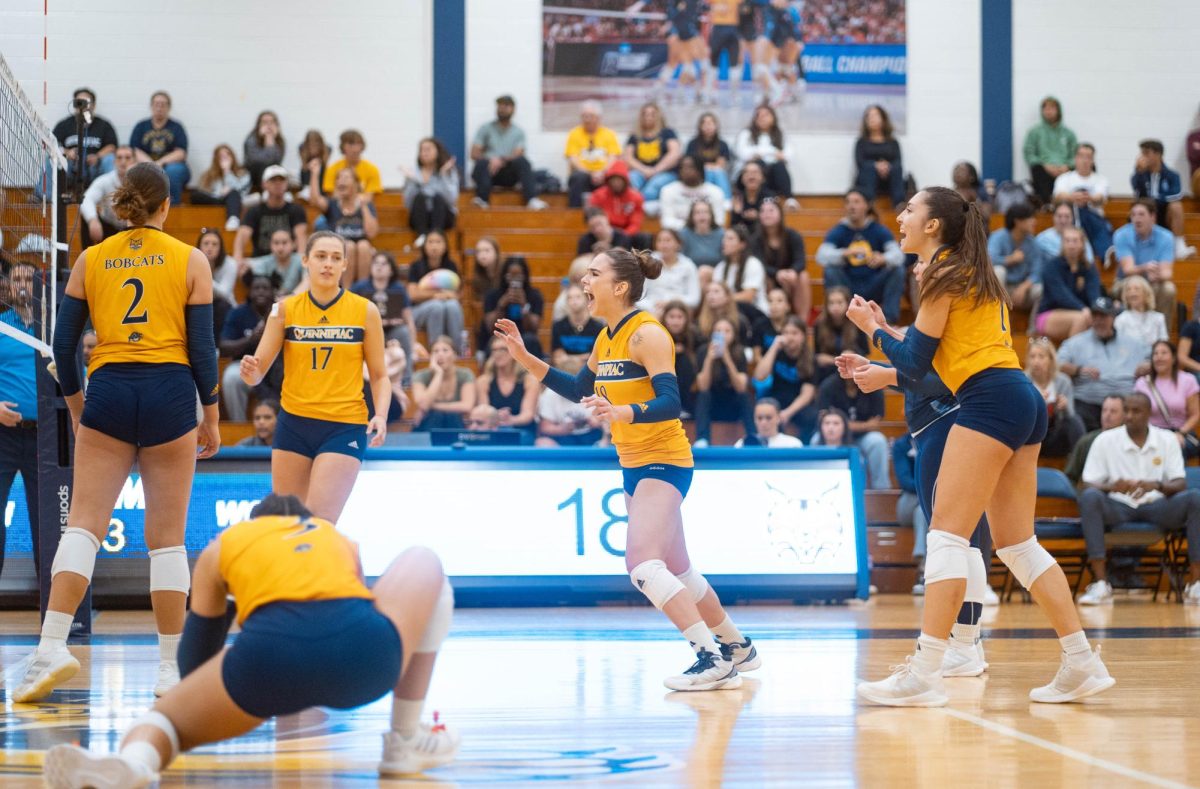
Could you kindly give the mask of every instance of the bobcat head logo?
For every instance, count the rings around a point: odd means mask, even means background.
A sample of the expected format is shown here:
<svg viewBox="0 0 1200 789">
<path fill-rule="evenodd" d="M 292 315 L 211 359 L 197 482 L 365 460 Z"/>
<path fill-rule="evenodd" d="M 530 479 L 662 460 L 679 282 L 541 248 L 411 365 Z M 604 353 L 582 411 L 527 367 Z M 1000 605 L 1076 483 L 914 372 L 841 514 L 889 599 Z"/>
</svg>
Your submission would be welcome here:
<svg viewBox="0 0 1200 789">
<path fill-rule="evenodd" d="M 129 241 L 129 246 L 132 251 L 136 251 L 141 249 L 143 245 L 143 238 L 134 238 Z"/>
<path fill-rule="evenodd" d="M 139 342 L 143 339 L 143 335 L 137 331 L 133 331 L 128 337 L 128 341 L 131 343 L 135 343 Z"/>
<path fill-rule="evenodd" d="M 794 560 L 802 564 L 814 564 L 822 555 L 831 556 L 841 551 L 846 544 L 848 530 L 835 504 L 832 494 L 842 486 L 838 484 L 814 497 L 794 497 L 767 483 L 767 487 L 771 498 L 767 519 L 767 530 L 775 555 L 781 558 Z"/>
</svg>

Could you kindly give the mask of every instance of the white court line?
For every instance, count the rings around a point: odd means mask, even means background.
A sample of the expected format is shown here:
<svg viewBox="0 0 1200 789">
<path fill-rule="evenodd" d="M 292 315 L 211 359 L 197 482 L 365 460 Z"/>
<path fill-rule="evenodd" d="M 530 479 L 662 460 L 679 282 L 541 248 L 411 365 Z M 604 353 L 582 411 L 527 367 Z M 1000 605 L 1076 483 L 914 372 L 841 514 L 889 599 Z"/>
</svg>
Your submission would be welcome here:
<svg viewBox="0 0 1200 789">
<path fill-rule="evenodd" d="M 1040 738 L 1023 732 L 1017 729 L 948 707 L 944 707 L 940 710 L 951 717 L 971 723 L 996 733 L 1027 743 L 1092 766 L 1145 783 L 1170 789 L 1192 789 L 1189 785 L 1157 776 Z"/>
</svg>

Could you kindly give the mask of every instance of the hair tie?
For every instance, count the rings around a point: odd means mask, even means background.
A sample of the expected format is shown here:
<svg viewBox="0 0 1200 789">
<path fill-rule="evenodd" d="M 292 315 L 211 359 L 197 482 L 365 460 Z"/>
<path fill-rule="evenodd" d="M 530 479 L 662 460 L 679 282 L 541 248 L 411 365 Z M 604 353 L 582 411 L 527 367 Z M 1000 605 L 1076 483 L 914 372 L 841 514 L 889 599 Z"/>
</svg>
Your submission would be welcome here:
<svg viewBox="0 0 1200 789">
<path fill-rule="evenodd" d="M 964 200 L 963 205 L 963 210 L 964 214 L 969 212 L 970 203 L 969 202 Z"/>
</svg>

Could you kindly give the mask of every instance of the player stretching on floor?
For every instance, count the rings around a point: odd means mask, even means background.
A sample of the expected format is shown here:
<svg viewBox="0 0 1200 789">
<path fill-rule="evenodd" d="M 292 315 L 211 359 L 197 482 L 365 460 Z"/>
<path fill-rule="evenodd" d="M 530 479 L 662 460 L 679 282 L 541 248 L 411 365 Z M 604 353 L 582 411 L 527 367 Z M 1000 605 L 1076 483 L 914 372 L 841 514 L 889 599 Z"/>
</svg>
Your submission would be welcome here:
<svg viewBox="0 0 1200 789">
<path fill-rule="evenodd" d="M 931 518 L 938 471 L 948 434 L 957 417 L 958 403 L 936 374 L 931 371 L 922 381 L 914 381 L 901 374 L 893 367 L 871 362 L 862 356 L 847 352 L 835 359 L 841 378 L 853 379 L 864 393 L 892 386 L 904 394 L 906 419 L 916 452 L 915 472 L 919 502 L 927 521 Z M 979 622 L 987 588 L 987 564 L 979 546 L 986 542 L 990 556 L 990 536 L 985 516 L 974 529 L 964 600 L 954 625 L 942 665 L 942 676 L 947 677 L 977 677 L 988 668 L 981 639 Z M 919 283 L 923 265 L 918 263 L 916 274 Z"/>
<path fill-rule="evenodd" d="M 694 471 L 691 449 L 679 420 L 680 396 L 674 369 L 674 341 L 659 321 L 632 306 L 642 297 L 644 281 L 658 277 L 663 264 L 648 252 L 617 248 L 595 256 L 581 282 L 592 314 L 608 325 L 597 338 L 588 362 L 575 377 L 551 367 L 526 350 L 518 327 L 509 320 L 498 321 L 495 335 L 504 339 L 514 359 L 550 389 L 575 403 L 581 401 L 610 426 L 623 473 L 625 497 L 629 518 L 625 561 L 633 583 L 690 640 L 698 660 L 682 674 L 665 679 L 665 686 L 673 690 L 696 691 L 738 687 L 742 682 L 738 672 L 756 669 L 762 663 L 749 639 L 735 627 L 704 577 L 690 564 L 680 510 Z"/>
<path fill-rule="evenodd" d="M 275 304 L 255 353 L 241 359 L 241 379 L 251 387 L 257 385 L 283 348 L 284 366 L 281 405 L 272 452 L 272 486 L 277 493 L 297 495 L 316 516 L 337 522 L 354 486 L 366 447 L 380 447 L 386 434 L 391 388 L 385 365 L 382 320 L 376 304 L 339 286 L 346 263 L 344 239 L 331 231 L 319 231 L 308 237 L 304 263 L 310 288 Z M 361 380 L 364 360 L 370 376 L 370 388 L 375 410 L 370 422 Z"/>
<path fill-rule="evenodd" d="M 985 224 L 976 206 L 949 188 L 934 187 L 918 193 L 899 216 L 901 248 L 925 262 L 918 315 L 901 342 L 887 332 L 868 303 L 855 295 L 847 315 L 905 375 L 920 381 L 933 368 L 960 403 L 958 417 L 947 438 L 929 532 L 923 622 L 916 653 L 885 680 L 860 684 L 858 694 L 867 701 L 894 706 L 941 706 L 949 702 L 942 685 L 942 662 L 952 627 L 964 599 L 972 553 L 968 538 L 985 511 L 1000 557 L 1048 616 L 1063 648 L 1062 664 L 1052 683 L 1030 691 L 1032 701 L 1068 702 L 1103 691 L 1114 684 L 1097 651 L 1093 652 L 1083 632 L 1064 573 L 1033 533 L 1037 460 L 1048 417 L 1043 398 L 1022 371 L 1011 342 L 1008 295 L 996 277 L 987 254 Z"/>
<path fill-rule="evenodd" d="M 295 497 L 270 494 L 254 508 L 251 519 L 226 529 L 204 550 L 196 564 L 192 604 L 179 654 L 184 679 L 128 728 L 117 755 L 93 753 L 71 744 L 50 748 L 43 769 L 51 789 L 79 789 L 86 786 L 132 789 L 150 785 L 181 751 L 245 734 L 274 716 L 294 714 L 315 706 L 349 709 L 367 704 L 394 689 L 390 731 L 383 735 L 383 756 L 378 770 L 385 776 L 415 773 L 451 762 L 458 751 L 460 737 L 452 730 L 419 722 L 438 650 L 449 629 L 455 600 L 436 555 L 424 548 L 412 548 L 397 557 L 369 591 L 363 583 L 356 546 L 328 522 L 314 517 Z M 227 594 L 233 597 L 241 632 L 227 649 Z"/>
<path fill-rule="evenodd" d="M 150 594 L 159 636 L 160 662 L 155 694 L 161 695 L 179 680 L 176 656 L 191 578 L 184 542 L 189 500 L 197 456 L 209 457 L 219 449 L 217 361 L 213 336 L 212 271 L 203 252 L 161 231 L 170 207 L 168 179 L 159 165 L 144 162 L 131 168 L 113 198 L 114 211 L 133 226 L 80 254 L 70 276 L 54 334 L 54 363 L 75 431 L 74 480 L 68 524 L 54 556 L 49 600 L 38 646 L 11 700 L 24 703 L 41 700 L 77 673 L 81 665 L 65 646 L 71 622 L 90 584 L 100 543 L 105 539 L 116 500 L 136 462 L 145 498 L 145 540 L 150 556 Z M 82 389 L 75 355 L 89 314 L 98 339 L 90 361 L 86 398 Z M 197 391 L 203 405 L 203 422 L 197 423 Z"/>
</svg>

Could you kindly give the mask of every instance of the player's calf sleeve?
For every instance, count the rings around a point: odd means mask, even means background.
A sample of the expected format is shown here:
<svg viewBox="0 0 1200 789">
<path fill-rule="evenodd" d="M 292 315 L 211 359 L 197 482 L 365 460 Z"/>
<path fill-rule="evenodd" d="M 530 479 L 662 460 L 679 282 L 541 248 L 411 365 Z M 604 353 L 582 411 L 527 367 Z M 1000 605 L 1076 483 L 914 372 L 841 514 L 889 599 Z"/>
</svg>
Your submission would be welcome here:
<svg viewBox="0 0 1200 789">
<path fill-rule="evenodd" d="M 455 602 L 453 590 L 447 579 L 443 579 L 442 587 L 423 634 L 415 649 L 415 653 L 436 653 L 447 636 L 451 624 Z"/>
<path fill-rule="evenodd" d="M 1023 542 L 1003 548 L 997 549 L 996 553 L 1010 570 L 1023 587 L 1028 590 L 1041 574 L 1056 564 L 1055 559 L 1039 544 L 1035 535 Z"/>
<path fill-rule="evenodd" d="M 188 594 L 190 590 L 190 570 L 187 558 L 186 548 L 182 545 L 149 550 L 150 564 L 150 592 L 170 591 Z"/>
<path fill-rule="evenodd" d="M 669 571 L 662 560 L 652 559 L 641 563 L 633 568 L 630 572 L 631 580 L 635 587 L 644 594 L 655 607 L 661 610 L 674 596 L 685 589 L 683 583 Z"/>
<path fill-rule="evenodd" d="M 84 529 L 72 527 L 65 530 L 61 538 L 52 563 L 51 573 L 52 577 L 62 572 L 69 572 L 82 576 L 90 583 L 93 576 L 96 557 L 101 542 L 90 532 Z"/>
</svg>

